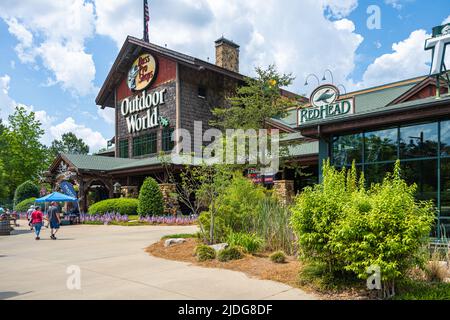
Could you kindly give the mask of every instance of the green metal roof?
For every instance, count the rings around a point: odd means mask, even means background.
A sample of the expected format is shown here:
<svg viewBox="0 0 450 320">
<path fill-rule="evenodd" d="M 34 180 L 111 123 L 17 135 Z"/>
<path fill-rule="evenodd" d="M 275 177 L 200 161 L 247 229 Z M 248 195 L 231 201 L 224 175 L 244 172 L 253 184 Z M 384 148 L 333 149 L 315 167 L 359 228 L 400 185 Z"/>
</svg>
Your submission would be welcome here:
<svg viewBox="0 0 450 320">
<path fill-rule="evenodd" d="M 66 158 L 76 167 L 80 169 L 86 170 L 103 171 L 107 171 L 115 169 L 117 167 L 123 166 L 128 164 L 130 165 L 138 160 L 99 156 L 89 155 L 64 154 L 61 155 Z"/>
</svg>

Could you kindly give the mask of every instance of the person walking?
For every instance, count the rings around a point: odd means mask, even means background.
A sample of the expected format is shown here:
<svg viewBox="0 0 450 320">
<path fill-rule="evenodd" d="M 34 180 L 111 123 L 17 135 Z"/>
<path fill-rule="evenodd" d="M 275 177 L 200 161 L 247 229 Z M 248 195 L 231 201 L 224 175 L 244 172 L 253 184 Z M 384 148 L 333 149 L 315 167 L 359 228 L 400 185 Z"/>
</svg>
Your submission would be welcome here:
<svg viewBox="0 0 450 320">
<path fill-rule="evenodd" d="M 34 213 L 35 207 L 32 205 L 31 205 L 27 212 L 27 219 L 29 223 L 28 225 L 30 226 L 30 230 L 34 230 L 33 229 L 31 218 L 33 211 Z"/>
<path fill-rule="evenodd" d="M 56 202 L 52 202 L 47 212 L 48 216 L 48 220 L 50 225 L 51 231 L 51 239 L 55 240 L 57 239 L 55 235 L 58 231 L 60 227 L 61 218 L 60 217 L 59 210 L 58 206 Z"/>
<path fill-rule="evenodd" d="M 37 206 L 35 210 L 33 212 L 31 216 L 31 222 L 33 227 L 35 231 L 36 236 L 35 240 L 40 240 L 40 232 L 42 227 L 43 221 L 43 214 L 40 208 L 40 207 Z"/>
</svg>

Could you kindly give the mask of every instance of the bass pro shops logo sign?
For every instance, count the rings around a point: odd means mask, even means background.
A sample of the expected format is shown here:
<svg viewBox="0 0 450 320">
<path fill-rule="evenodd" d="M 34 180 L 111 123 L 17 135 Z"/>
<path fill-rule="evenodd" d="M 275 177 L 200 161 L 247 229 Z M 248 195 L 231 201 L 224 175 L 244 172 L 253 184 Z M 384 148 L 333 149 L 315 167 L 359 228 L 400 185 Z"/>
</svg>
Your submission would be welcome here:
<svg viewBox="0 0 450 320">
<path fill-rule="evenodd" d="M 150 54 L 142 54 L 136 59 L 128 73 L 127 83 L 129 88 L 133 91 L 141 91 L 147 88 L 153 81 L 156 77 L 157 71 L 157 66 L 156 59 Z"/>
<path fill-rule="evenodd" d="M 322 85 L 315 89 L 311 95 L 310 100 L 310 107 L 303 108 L 298 110 L 298 124 L 300 125 L 312 121 L 323 120 L 332 117 L 355 113 L 354 112 L 354 105 L 353 98 L 349 99 L 339 100 L 340 94 L 339 89 L 333 85 Z"/>
</svg>

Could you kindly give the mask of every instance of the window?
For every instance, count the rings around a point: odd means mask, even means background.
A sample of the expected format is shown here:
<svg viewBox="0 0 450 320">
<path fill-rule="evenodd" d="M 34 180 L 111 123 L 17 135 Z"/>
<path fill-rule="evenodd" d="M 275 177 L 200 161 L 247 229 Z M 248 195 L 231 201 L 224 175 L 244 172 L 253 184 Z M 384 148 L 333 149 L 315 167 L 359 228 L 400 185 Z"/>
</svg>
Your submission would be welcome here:
<svg viewBox="0 0 450 320">
<path fill-rule="evenodd" d="M 133 140 L 133 156 L 136 157 L 145 155 L 154 154 L 157 152 L 157 134 L 156 132 L 153 132 L 137 137 L 136 136 Z"/>
<path fill-rule="evenodd" d="M 129 143 L 128 139 L 124 139 L 119 141 L 119 157 L 122 158 L 129 158 Z"/>
<path fill-rule="evenodd" d="M 449 157 L 450 155 L 450 121 L 442 121 L 440 125 L 441 125 L 440 134 L 441 132 L 441 137 L 440 142 L 441 146 L 441 150 L 440 152 L 442 157 Z"/>
<path fill-rule="evenodd" d="M 416 183 L 417 187 L 416 198 L 419 200 L 433 200 L 434 204 L 437 205 L 437 190 L 438 186 L 437 171 L 437 160 L 424 160 L 422 161 L 408 161 L 402 162 L 401 166 L 401 170 L 402 176 L 409 185 Z"/>
<path fill-rule="evenodd" d="M 397 159 L 398 133 L 398 128 L 393 128 L 395 129 L 390 129 L 366 133 L 365 134 L 365 162 L 369 162 L 390 161 Z"/>
<path fill-rule="evenodd" d="M 424 124 L 400 128 L 400 156 L 402 159 L 428 157 L 436 157 L 438 148 L 438 123 L 430 123 L 428 124 Z"/>
<path fill-rule="evenodd" d="M 364 176 L 367 186 L 369 186 L 374 183 L 381 183 L 383 180 L 386 173 L 387 172 L 392 172 L 394 167 L 394 163 L 383 163 L 381 164 L 373 164 L 365 165 L 364 174 Z"/>
<path fill-rule="evenodd" d="M 207 92 L 206 88 L 202 86 L 199 86 L 198 89 L 198 97 L 202 98 L 206 98 Z"/>
<path fill-rule="evenodd" d="M 164 152 L 171 151 L 174 147 L 174 142 L 172 139 L 172 134 L 174 131 L 174 129 L 172 128 L 164 128 L 162 131 L 162 151 L 166 151 Z"/>
<path fill-rule="evenodd" d="M 351 165 L 354 159 L 358 163 L 362 163 L 362 134 L 354 134 L 356 135 L 351 135 L 336 137 L 333 142 L 333 162 L 336 166 L 340 166 Z"/>
</svg>

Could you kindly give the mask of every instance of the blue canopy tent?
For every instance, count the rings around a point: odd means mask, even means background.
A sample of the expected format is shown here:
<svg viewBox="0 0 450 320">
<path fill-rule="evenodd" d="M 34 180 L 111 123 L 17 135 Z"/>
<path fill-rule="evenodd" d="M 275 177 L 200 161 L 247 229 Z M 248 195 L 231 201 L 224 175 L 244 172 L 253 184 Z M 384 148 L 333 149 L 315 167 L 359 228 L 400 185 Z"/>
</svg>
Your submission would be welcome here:
<svg viewBox="0 0 450 320">
<path fill-rule="evenodd" d="M 35 200 L 36 203 L 59 202 L 77 202 L 78 200 L 77 198 L 71 197 L 61 193 L 57 192 L 54 192 L 41 198 Z"/>
</svg>

